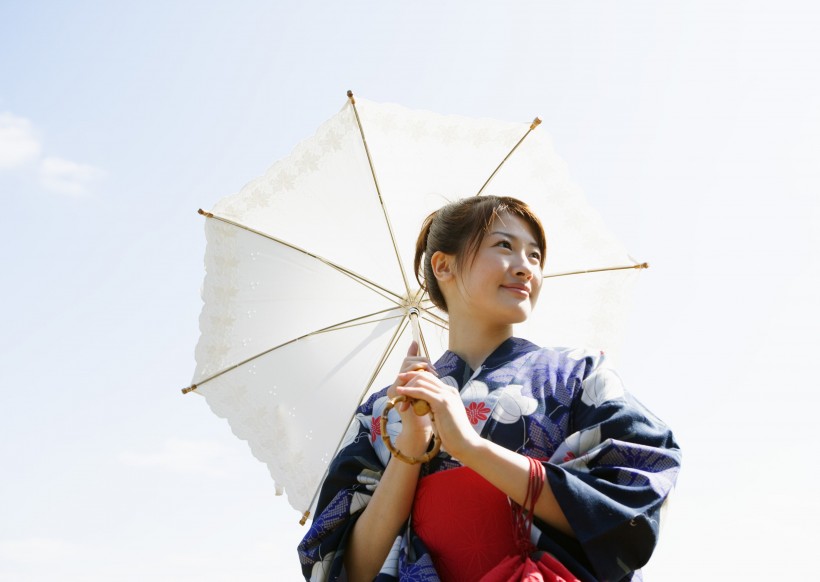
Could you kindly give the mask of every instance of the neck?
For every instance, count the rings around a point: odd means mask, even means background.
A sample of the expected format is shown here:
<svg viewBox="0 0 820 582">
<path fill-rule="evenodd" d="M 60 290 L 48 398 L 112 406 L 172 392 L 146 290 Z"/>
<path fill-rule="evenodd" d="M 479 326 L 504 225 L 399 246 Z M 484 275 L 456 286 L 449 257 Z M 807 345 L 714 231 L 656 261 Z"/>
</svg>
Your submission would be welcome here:
<svg viewBox="0 0 820 582">
<path fill-rule="evenodd" d="M 449 325 L 449 350 L 463 359 L 472 370 L 476 370 L 498 346 L 513 335 L 513 329 L 512 325 L 488 327 L 474 324 L 469 318 L 461 317 L 455 317 L 451 314 Z"/>
</svg>

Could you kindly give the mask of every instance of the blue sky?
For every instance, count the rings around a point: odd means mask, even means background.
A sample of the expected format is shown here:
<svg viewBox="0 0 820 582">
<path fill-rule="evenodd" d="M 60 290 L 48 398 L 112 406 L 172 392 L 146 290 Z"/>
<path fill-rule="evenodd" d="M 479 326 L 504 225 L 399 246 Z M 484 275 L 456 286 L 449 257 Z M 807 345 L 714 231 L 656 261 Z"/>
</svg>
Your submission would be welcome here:
<svg viewBox="0 0 820 582">
<path fill-rule="evenodd" d="M 673 426 L 684 449 L 685 465 L 660 548 L 646 572 L 654 580 L 688 580 L 705 572 L 736 577 L 808 576 L 809 533 L 820 514 L 809 463 L 812 410 L 818 403 L 812 362 L 818 349 L 820 270 L 816 256 L 820 223 L 820 84 L 816 72 L 820 9 L 810 2 L 626 2 L 489 2 L 266 2 L 200 3 L 7 2 L 0 6 L 0 170 L 2 293 L 0 324 L 0 578 L 14 580 L 292 580 L 297 574 L 298 515 L 274 491 L 270 476 L 200 399 L 179 396 L 193 372 L 204 253 L 203 223 L 197 213 L 256 177 L 343 105 L 347 88 L 366 98 L 446 113 L 526 121 L 539 114 L 579 185 L 633 255 L 653 265 L 639 280 L 619 369 L 631 391 Z"/>
</svg>

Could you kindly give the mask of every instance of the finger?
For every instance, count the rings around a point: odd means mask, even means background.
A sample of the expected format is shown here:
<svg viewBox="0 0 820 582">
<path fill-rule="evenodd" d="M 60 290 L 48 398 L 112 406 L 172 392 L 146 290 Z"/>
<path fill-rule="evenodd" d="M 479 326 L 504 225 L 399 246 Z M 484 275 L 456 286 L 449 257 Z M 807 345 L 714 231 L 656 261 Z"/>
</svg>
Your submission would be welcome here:
<svg viewBox="0 0 820 582">
<path fill-rule="evenodd" d="M 436 374 L 435 369 L 432 364 L 427 361 L 406 361 L 404 367 L 402 368 L 402 372 L 421 371 L 426 371 L 432 374 Z"/>
<path fill-rule="evenodd" d="M 438 394 L 443 392 L 442 388 L 435 377 L 424 372 L 418 373 L 411 373 L 409 378 L 405 381 L 397 383 L 397 394 L 404 395 L 414 398 L 418 397 L 416 393 L 411 394 L 406 390 L 422 390 L 427 393 Z"/>
<path fill-rule="evenodd" d="M 396 376 L 395 386 L 398 387 L 405 386 L 409 383 L 413 381 L 416 377 L 426 373 L 424 370 L 410 370 L 408 371 L 403 371 Z"/>
<path fill-rule="evenodd" d="M 420 386 L 404 386 L 399 389 L 399 394 L 408 397 L 408 402 L 412 400 L 413 401 L 421 400 L 427 402 L 431 407 L 434 403 L 438 403 L 441 399 L 439 394 L 428 387 Z"/>
<path fill-rule="evenodd" d="M 417 370 L 410 370 L 399 373 L 397 377 L 397 384 L 404 385 L 416 378 L 426 378 L 428 382 L 441 383 L 435 373 L 426 369 L 421 369 Z"/>
<path fill-rule="evenodd" d="M 433 373 L 437 375 L 435 367 L 428 357 L 424 356 L 412 356 L 408 355 L 404 360 L 404 364 L 415 363 L 422 363 L 426 364 L 426 368 L 430 370 Z"/>
<path fill-rule="evenodd" d="M 389 387 L 387 391 L 387 396 L 392 399 L 398 395 L 397 388 L 407 382 L 406 380 L 397 376 L 393 384 Z"/>
</svg>

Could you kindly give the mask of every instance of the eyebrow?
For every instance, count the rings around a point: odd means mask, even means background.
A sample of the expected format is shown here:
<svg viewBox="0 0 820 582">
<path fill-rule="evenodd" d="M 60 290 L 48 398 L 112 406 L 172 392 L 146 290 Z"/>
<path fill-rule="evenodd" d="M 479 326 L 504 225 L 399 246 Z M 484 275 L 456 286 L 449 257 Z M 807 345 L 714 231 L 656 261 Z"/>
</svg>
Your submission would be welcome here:
<svg viewBox="0 0 820 582">
<path fill-rule="evenodd" d="M 502 231 L 493 231 L 487 234 L 492 235 L 501 235 L 509 238 L 515 240 L 520 240 L 518 236 Z M 530 239 L 529 245 L 540 249 L 539 245 L 534 239 Z"/>
</svg>

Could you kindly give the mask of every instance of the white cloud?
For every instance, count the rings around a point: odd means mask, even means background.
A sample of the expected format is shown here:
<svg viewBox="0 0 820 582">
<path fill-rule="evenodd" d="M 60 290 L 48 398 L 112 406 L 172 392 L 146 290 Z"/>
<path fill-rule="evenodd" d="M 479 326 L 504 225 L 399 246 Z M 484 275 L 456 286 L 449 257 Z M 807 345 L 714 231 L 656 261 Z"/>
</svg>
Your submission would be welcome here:
<svg viewBox="0 0 820 582">
<path fill-rule="evenodd" d="M 210 476 L 225 476 L 229 473 L 226 469 L 232 454 L 231 449 L 217 443 L 206 441 L 189 441 L 178 439 L 169 439 L 164 444 L 161 450 L 147 453 L 125 452 L 119 455 L 119 461 L 128 466 L 142 468 L 156 468 L 169 470 L 174 472 L 204 474 Z"/>
<path fill-rule="evenodd" d="M 41 150 L 41 145 L 39 140 L 36 136 L 29 120 L 25 118 L 15 116 L 7 112 L 0 113 L 0 169 L 13 168 L 34 160 L 39 157 Z"/>
<path fill-rule="evenodd" d="M 18 540 L 0 540 L 0 561 L 33 562 L 38 563 L 63 560 L 67 558 L 76 556 L 79 548 L 76 544 L 60 539 L 36 537 Z"/>
<path fill-rule="evenodd" d="M 93 184 L 104 176 L 104 172 L 93 166 L 74 162 L 57 157 L 52 156 L 43 158 L 40 165 L 40 181 L 45 188 L 60 193 L 72 195 L 82 195 L 87 193 Z"/>
<path fill-rule="evenodd" d="M 1 112 L 0 117 L 0 171 L 13 169 L 35 162 L 41 186 L 51 191 L 76 196 L 88 193 L 93 184 L 105 176 L 103 171 L 91 165 L 78 163 L 56 156 L 43 156 L 41 143 L 30 121 L 23 117 L 16 116 L 8 112 Z"/>
</svg>

